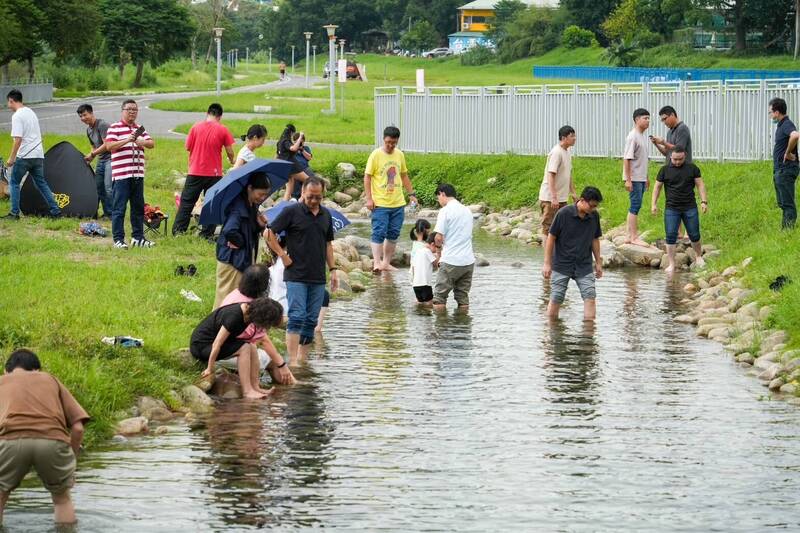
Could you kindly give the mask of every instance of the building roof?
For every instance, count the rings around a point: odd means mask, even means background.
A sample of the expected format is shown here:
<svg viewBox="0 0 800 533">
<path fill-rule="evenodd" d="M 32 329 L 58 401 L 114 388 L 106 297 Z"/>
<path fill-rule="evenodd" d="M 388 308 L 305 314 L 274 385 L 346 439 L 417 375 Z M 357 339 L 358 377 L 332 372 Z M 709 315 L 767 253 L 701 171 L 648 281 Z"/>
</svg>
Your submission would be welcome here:
<svg viewBox="0 0 800 533">
<path fill-rule="evenodd" d="M 451 37 L 455 38 L 460 37 L 469 37 L 480 38 L 485 37 L 485 32 L 465 31 L 460 32 L 452 33 L 448 35 L 449 39 Z"/>
<path fill-rule="evenodd" d="M 473 1 L 459 7 L 459 10 L 469 9 L 472 10 L 493 10 L 495 5 L 500 1 L 498 0 L 473 0 Z M 529 6 L 550 7 L 558 7 L 559 0 L 522 0 L 523 3 Z"/>
</svg>

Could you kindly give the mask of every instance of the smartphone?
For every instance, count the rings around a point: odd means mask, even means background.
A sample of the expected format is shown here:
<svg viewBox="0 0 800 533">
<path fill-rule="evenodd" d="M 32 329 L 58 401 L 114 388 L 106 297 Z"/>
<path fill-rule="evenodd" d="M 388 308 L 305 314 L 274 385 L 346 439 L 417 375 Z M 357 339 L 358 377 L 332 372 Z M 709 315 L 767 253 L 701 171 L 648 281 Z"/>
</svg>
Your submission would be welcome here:
<svg viewBox="0 0 800 533">
<path fill-rule="evenodd" d="M 134 139 L 136 139 L 143 134 L 145 130 L 144 126 L 140 125 L 133 133 Z"/>
</svg>

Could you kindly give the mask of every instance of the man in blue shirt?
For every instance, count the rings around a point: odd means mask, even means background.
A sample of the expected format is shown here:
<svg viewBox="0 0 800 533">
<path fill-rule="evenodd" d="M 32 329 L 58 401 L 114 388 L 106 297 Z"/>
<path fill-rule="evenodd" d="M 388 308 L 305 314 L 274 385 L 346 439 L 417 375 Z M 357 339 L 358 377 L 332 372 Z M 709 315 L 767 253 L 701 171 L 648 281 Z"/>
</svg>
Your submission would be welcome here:
<svg viewBox="0 0 800 533">
<path fill-rule="evenodd" d="M 800 134 L 791 120 L 786 116 L 787 105 L 784 99 L 774 97 L 769 103 L 771 117 L 776 126 L 773 154 L 773 175 L 778 207 L 782 208 L 782 229 L 793 228 L 797 217 L 795 198 L 795 185 L 799 170 L 797 145 Z"/>
</svg>

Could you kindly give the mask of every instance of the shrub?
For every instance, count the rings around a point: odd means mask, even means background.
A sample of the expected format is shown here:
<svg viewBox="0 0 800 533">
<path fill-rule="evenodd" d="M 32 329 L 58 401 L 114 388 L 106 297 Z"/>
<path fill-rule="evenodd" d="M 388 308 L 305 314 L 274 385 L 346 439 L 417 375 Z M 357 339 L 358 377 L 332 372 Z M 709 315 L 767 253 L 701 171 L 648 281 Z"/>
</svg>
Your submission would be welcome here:
<svg viewBox="0 0 800 533">
<path fill-rule="evenodd" d="M 459 56 L 460 58 L 461 65 L 466 66 L 477 66 L 487 64 L 495 60 L 495 54 L 494 50 L 488 47 L 479 45 L 470 48 Z"/>
<path fill-rule="evenodd" d="M 652 48 L 657 46 L 662 43 L 662 36 L 650 30 L 644 29 L 638 33 L 636 39 L 638 43 L 641 48 Z"/>
<path fill-rule="evenodd" d="M 597 44 L 594 34 L 589 30 L 587 30 L 575 25 L 571 25 L 564 30 L 562 34 L 561 42 L 563 46 L 569 49 L 588 47 L 593 46 Z"/>
<path fill-rule="evenodd" d="M 102 71 L 98 70 L 92 73 L 88 81 L 88 89 L 98 91 L 103 91 L 108 90 L 109 85 L 109 81 L 107 75 Z"/>
<path fill-rule="evenodd" d="M 55 69 L 52 75 L 53 83 L 56 88 L 62 89 L 66 89 L 71 88 L 74 82 L 71 71 L 65 68 L 60 69 Z"/>
</svg>

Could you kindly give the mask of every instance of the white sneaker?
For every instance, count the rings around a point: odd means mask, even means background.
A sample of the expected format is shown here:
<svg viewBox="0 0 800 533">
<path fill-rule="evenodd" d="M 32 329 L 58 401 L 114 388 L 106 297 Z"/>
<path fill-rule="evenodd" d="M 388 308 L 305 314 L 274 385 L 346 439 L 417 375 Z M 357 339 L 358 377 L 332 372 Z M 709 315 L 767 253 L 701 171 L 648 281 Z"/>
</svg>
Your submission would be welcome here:
<svg viewBox="0 0 800 533">
<path fill-rule="evenodd" d="M 152 247 L 156 244 L 146 239 L 133 239 L 131 245 L 133 247 L 137 247 L 150 248 Z"/>
<path fill-rule="evenodd" d="M 120 249 L 128 249 L 128 244 L 123 241 L 115 241 L 114 243 L 114 247 Z"/>
</svg>

